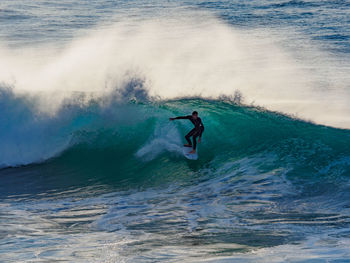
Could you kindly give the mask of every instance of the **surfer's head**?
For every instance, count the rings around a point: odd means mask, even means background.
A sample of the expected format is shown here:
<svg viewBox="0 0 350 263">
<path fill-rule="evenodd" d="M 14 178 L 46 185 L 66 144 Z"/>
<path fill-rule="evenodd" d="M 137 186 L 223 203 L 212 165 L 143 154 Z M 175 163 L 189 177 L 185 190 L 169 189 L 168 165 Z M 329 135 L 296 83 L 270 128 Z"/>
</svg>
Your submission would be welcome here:
<svg viewBox="0 0 350 263">
<path fill-rule="evenodd" d="M 193 111 L 192 113 L 192 117 L 196 119 L 197 117 L 198 119 L 198 112 L 197 111 Z"/>
</svg>

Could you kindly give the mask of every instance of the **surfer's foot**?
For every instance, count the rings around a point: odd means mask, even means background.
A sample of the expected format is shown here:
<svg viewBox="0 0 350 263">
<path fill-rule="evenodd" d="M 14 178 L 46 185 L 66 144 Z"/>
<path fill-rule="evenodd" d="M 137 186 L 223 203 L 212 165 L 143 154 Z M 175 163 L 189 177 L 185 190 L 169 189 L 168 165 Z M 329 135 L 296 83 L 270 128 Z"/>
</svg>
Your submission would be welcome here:
<svg viewBox="0 0 350 263">
<path fill-rule="evenodd" d="M 190 154 L 195 154 L 196 152 L 196 150 L 192 150 L 192 151 L 188 153 Z"/>
<path fill-rule="evenodd" d="M 188 144 L 184 144 L 184 147 L 192 147 L 192 145 Z"/>
</svg>

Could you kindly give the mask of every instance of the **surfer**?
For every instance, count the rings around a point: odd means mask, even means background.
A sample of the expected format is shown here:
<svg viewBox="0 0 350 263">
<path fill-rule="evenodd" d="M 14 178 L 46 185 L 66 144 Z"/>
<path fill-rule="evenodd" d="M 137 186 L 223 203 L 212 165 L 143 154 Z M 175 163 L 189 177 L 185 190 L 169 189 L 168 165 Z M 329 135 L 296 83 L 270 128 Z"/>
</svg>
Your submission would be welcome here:
<svg viewBox="0 0 350 263">
<path fill-rule="evenodd" d="M 172 121 L 178 119 L 189 119 L 194 125 L 195 126 L 185 137 L 188 143 L 188 144 L 183 145 L 186 147 L 191 147 L 194 149 L 190 152 L 188 153 L 192 154 L 196 153 L 196 146 L 197 142 L 196 140 L 199 135 L 198 143 L 199 142 L 200 144 L 201 140 L 201 137 L 204 130 L 204 126 L 201 120 L 198 116 L 198 112 L 193 110 L 192 115 L 175 117 L 176 118 L 171 118 L 168 120 Z M 193 145 L 190 138 L 193 137 Z"/>
</svg>

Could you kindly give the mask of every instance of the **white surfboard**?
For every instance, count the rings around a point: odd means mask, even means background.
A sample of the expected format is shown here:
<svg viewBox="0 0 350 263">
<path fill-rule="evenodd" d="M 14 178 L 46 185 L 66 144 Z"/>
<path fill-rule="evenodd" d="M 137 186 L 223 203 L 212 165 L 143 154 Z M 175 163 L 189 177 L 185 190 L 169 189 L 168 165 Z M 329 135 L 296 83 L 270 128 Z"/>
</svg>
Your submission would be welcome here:
<svg viewBox="0 0 350 263">
<path fill-rule="evenodd" d="M 189 153 L 193 150 L 192 147 L 185 147 L 184 145 L 183 149 L 183 153 L 186 158 L 192 160 L 197 160 L 198 158 L 198 154 L 197 152 L 193 154 Z"/>
</svg>

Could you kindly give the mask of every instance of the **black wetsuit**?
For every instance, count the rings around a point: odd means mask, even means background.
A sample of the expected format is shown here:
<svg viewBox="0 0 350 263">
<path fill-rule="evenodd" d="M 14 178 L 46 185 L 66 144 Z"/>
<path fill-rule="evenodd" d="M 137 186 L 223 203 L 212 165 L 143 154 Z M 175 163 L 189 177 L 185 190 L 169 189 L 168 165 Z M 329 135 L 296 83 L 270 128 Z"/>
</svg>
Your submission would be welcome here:
<svg viewBox="0 0 350 263">
<path fill-rule="evenodd" d="M 197 143 L 196 139 L 199 135 L 200 139 L 204 130 L 204 126 L 200 118 L 198 116 L 195 120 L 192 116 L 193 115 L 189 115 L 187 116 L 182 116 L 174 118 L 175 119 L 189 119 L 194 125 L 195 126 L 185 137 L 189 144 L 190 145 L 192 145 L 191 139 L 189 138 L 193 136 L 193 149 L 196 150 L 196 143 Z"/>
</svg>

